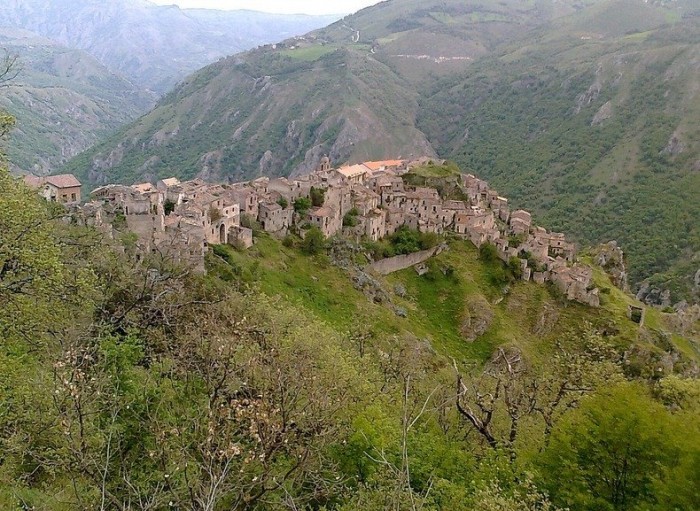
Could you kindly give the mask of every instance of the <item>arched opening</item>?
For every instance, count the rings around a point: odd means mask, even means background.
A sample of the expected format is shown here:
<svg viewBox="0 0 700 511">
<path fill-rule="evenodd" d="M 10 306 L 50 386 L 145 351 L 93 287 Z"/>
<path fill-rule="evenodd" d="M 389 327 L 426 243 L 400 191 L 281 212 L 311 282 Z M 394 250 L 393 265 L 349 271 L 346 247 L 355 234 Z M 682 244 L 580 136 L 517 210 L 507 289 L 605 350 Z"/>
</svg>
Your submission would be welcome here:
<svg viewBox="0 0 700 511">
<path fill-rule="evenodd" d="M 220 244 L 224 244 L 227 242 L 226 237 L 226 229 L 224 224 L 222 224 L 219 230 Z"/>
</svg>

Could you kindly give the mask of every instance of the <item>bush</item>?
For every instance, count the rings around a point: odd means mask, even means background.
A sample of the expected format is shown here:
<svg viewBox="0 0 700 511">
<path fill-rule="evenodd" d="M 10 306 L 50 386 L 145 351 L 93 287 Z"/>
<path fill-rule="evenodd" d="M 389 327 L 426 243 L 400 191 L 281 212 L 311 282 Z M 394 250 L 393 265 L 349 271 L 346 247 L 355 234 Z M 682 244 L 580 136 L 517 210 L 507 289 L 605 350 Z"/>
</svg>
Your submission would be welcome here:
<svg viewBox="0 0 700 511">
<path fill-rule="evenodd" d="M 518 280 L 522 278 L 522 273 L 523 275 L 520 258 L 515 257 L 511 257 L 508 262 L 508 269 L 511 275 L 514 280 Z"/>
<path fill-rule="evenodd" d="M 277 202 L 283 209 L 287 209 L 287 208 L 289 205 L 287 198 L 281 197 L 280 198 Z"/>
<path fill-rule="evenodd" d="M 165 200 L 164 205 L 164 211 L 166 216 L 175 211 L 176 203 L 168 199 L 169 200 Z"/>
<path fill-rule="evenodd" d="M 310 192 L 311 204 L 315 207 L 320 207 L 324 205 L 325 199 L 325 190 L 316 188 L 312 186 Z"/>
<path fill-rule="evenodd" d="M 294 203 L 294 209 L 297 214 L 303 215 L 311 208 L 312 204 L 311 199 L 304 197 L 297 199 Z"/>
<path fill-rule="evenodd" d="M 479 249 L 479 259 L 484 262 L 491 264 L 495 262 L 500 262 L 496 246 L 490 243 L 484 243 Z"/>
<path fill-rule="evenodd" d="M 307 232 L 301 244 L 301 248 L 302 252 L 308 255 L 315 255 L 319 254 L 325 250 L 326 242 L 325 236 L 323 234 L 317 227 L 311 227 Z"/>
<path fill-rule="evenodd" d="M 343 226 L 346 227 L 354 227 L 358 225 L 359 223 L 358 217 L 349 213 L 344 216 L 343 221 Z"/>
</svg>

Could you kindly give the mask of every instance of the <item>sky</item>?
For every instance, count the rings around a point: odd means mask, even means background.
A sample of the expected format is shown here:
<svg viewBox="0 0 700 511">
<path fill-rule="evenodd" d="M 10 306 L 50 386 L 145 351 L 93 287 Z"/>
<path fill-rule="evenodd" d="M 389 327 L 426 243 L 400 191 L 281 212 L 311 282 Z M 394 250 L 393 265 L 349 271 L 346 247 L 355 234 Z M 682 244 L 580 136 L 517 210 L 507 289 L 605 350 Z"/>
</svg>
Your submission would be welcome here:
<svg viewBox="0 0 700 511">
<path fill-rule="evenodd" d="M 164 5 L 176 4 L 182 8 L 206 8 L 227 10 L 246 9 L 276 13 L 332 14 L 351 13 L 378 2 L 380 0 L 150 0 L 157 4 Z"/>
</svg>

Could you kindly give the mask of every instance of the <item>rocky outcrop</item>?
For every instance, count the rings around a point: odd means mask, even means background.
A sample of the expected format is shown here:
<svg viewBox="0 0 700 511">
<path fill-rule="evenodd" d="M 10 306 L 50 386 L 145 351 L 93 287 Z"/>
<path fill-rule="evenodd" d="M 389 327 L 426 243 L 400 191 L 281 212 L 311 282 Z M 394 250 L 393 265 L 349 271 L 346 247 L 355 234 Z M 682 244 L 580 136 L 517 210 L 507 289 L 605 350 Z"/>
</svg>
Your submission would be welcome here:
<svg viewBox="0 0 700 511">
<path fill-rule="evenodd" d="M 472 342 L 476 340 L 488 331 L 494 319 L 494 313 L 489 304 L 483 297 L 478 297 L 469 300 L 465 308 L 464 317 L 461 327 L 461 333 L 465 340 Z"/>
<path fill-rule="evenodd" d="M 610 100 L 601 107 L 595 115 L 592 121 L 591 125 L 596 126 L 601 124 L 605 121 L 611 118 L 613 114 L 612 103 Z"/>
<path fill-rule="evenodd" d="M 672 156 L 676 156 L 684 152 L 685 146 L 678 132 L 674 132 L 674 133 L 669 140 L 667 145 L 662 152 L 662 154 L 667 154 Z"/>
<path fill-rule="evenodd" d="M 624 253 L 615 240 L 598 246 L 593 252 L 597 264 L 604 269 L 615 286 L 625 291 L 629 291 L 628 276 L 625 262 Z"/>
<path fill-rule="evenodd" d="M 672 306 L 671 294 L 670 290 L 660 288 L 653 286 L 648 282 L 644 282 L 641 286 L 636 296 L 638 300 L 648 305 L 666 307 Z"/>
</svg>

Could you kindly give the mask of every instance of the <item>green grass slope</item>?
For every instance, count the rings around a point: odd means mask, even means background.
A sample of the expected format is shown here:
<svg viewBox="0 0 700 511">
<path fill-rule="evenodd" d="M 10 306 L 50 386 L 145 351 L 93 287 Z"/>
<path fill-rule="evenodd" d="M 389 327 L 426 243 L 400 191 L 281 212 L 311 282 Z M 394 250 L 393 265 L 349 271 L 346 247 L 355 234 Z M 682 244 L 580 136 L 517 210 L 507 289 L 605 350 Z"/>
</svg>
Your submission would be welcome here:
<svg viewBox="0 0 700 511">
<path fill-rule="evenodd" d="M 642 306 L 634 298 L 615 288 L 602 270 L 596 270 L 596 282 L 603 290 L 601 307 L 596 309 L 567 301 L 548 286 L 519 282 L 504 286 L 500 279 L 500 262 L 493 266 L 480 260 L 478 252 L 471 243 L 460 240 L 449 240 L 449 249 L 427 263 L 430 272 L 420 277 L 412 267 L 385 277 L 372 275 L 387 295 L 381 302 L 365 295 L 352 272 L 332 264 L 326 255 L 310 257 L 262 233 L 253 248 L 246 252 L 239 252 L 227 247 L 218 247 L 209 261 L 210 271 L 245 288 L 250 287 L 272 297 L 280 297 L 326 323 L 339 331 L 379 338 L 408 336 L 424 340 L 438 353 L 466 364 L 486 362 L 499 346 L 516 346 L 531 360 L 545 361 L 552 353 L 558 341 L 591 328 L 601 333 L 617 348 L 628 351 L 630 371 L 653 365 L 671 353 L 677 363 L 664 369 L 680 372 L 690 369 L 700 356 L 700 323 L 681 331 L 675 326 L 674 315 L 647 308 L 645 325 L 641 327 L 628 318 L 628 305 Z M 354 259 L 356 263 L 366 262 L 360 252 Z"/>
</svg>

